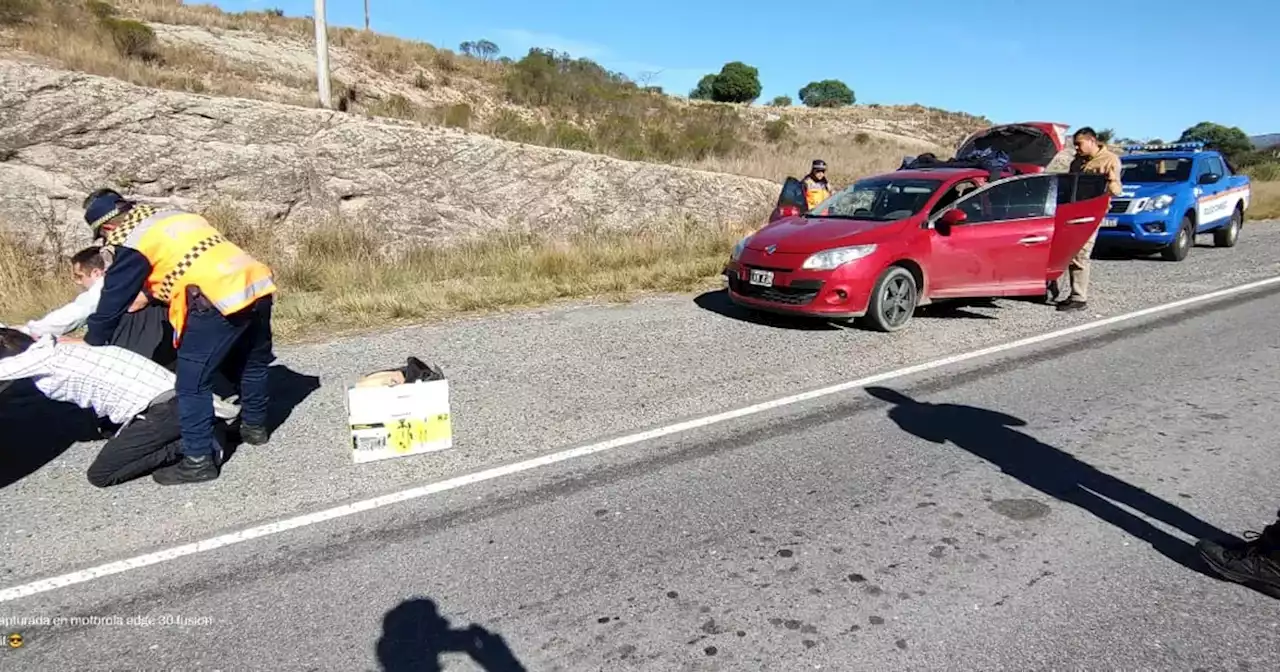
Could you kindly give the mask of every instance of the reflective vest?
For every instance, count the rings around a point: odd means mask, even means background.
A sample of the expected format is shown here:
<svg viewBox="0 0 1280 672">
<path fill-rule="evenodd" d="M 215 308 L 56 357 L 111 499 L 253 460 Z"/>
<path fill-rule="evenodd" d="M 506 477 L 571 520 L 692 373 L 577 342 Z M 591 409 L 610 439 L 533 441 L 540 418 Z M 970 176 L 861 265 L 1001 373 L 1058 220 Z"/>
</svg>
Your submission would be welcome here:
<svg viewBox="0 0 1280 672">
<path fill-rule="evenodd" d="M 807 209 L 811 210 L 826 199 L 830 197 L 831 193 L 826 181 L 820 183 L 812 179 L 812 177 L 806 177 L 802 182 L 805 188 L 805 194 Z"/>
<path fill-rule="evenodd" d="M 168 318 L 174 329 L 174 346 L 180 345 L 187 313 L 187 287 L 195 284 L 222 315 L 229 315 L 244 309 L 258 299 L 274 293 L 277 289 L 271 269 L 225 238 L 199 214 L 170 209 L 157 211 L 138 224 L 127 236 L 123 244 L 143 254 L 153 267 L 144 284 L 148 294 L 169 305 Z"/>
</svg>

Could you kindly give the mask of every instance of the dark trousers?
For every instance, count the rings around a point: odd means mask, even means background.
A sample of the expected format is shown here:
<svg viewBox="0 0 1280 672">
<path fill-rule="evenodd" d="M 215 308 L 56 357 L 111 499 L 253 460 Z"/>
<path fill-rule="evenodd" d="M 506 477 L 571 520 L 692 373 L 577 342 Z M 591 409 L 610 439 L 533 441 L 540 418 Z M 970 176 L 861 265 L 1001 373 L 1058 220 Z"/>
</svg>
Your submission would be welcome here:
<svg viewBox="0 0 1280 672">
<path fill-rule="evenodd" d="M 212 455 L 216 450 L 213 429 L 215 422 L 212 403 L 213 375 L 220 370 L 237 389 L 241 408 L 240 419 L 243 425 L 266 427 L 268 405 L 268 370 L 273 358 L 271 324 L 272 296 L 265 297 L 236 313 L 224 317 L 201 293 L 188 294 L 188 310 L 181 342 L 177 350 L 176 389 L 182 437 L 182 454 L 197 457 Z"/>
<path fill-rule="evenodd" d="M 88 470 L 87 474 L 90 484 L 100 488 L 109 487 L 146 474 L 176 459 L 180 453 L 181 437 L 176 396 L 153 405 L 124 427 L 119 434 L 108 440 Z"/>
</svg>

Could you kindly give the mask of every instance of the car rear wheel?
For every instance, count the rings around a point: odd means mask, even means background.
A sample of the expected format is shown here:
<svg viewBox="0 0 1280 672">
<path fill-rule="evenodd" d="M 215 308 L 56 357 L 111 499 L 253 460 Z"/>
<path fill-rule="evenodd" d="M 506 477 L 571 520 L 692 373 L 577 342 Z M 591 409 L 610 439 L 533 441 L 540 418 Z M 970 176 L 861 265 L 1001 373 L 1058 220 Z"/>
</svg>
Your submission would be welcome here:
<svg viewBox="0 0 1280 672">
<path fill-rule="evenodd" d="M 908 324 L 917 306 L 919 298 L 919 290 L 914 277 L 908 269 L 898 266 L 892 266 L 883 273 L 874 286 L 863 322 L 872 329 L 884 332 L 894 332 L 902 329 Z"/>
<path fill-rule="evenodd" d="M 1226 248 L 1236 246 L 1243 221 L 1243 215 L 1241 210 L 1238 206 L 1234 211 L 1230 221 L 1226 226 L 1214 232 L 1214 243 L 1216 247 L 1222 247 Z"/>
<path fill-rule="evenodd" d="M 1182 261 L 1187 257 L 1191 247 L 1194 245 L 1195 232 L 1194 224 L 1190 216 L 1186 216 L 1182 221 L 1181 227 L 1177 235 L 1172 243 L 1162 251 L 1163 258 L 1170 261 Z"/>
</svg>

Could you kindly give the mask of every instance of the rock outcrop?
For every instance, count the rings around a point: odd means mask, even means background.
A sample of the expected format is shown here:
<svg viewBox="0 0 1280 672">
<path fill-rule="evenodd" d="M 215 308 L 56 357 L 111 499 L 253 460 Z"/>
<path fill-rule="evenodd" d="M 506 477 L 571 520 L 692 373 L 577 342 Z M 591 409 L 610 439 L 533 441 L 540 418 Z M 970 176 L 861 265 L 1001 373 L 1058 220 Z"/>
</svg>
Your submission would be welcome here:
<svg viewBox="0 0 1280 672">
<path fill-rule="evenodd" d="M 521 230 L 557 236 L 586 229 L 632 229 L 692 218 L 709 224 L 761 221 L 779 187 L 769 181 L 617 159 L 592 154 L 512 143 L 462 131 L 251 100 L 205 96 L 137 87 L 117 80 L 14 62 L 0 62 L 0 226 L 30 228 L 37 216 L 72 240 L 87 239 L 79 207 L 84 196 L 96 186 L 113 186 L 128 194 L 190 206 L 230 200 L 253 216 L 274 219 L 287 233 L 335 216 L 353 218 L 407 238 L 442 242 L 498 230 Z"/>
</svg>

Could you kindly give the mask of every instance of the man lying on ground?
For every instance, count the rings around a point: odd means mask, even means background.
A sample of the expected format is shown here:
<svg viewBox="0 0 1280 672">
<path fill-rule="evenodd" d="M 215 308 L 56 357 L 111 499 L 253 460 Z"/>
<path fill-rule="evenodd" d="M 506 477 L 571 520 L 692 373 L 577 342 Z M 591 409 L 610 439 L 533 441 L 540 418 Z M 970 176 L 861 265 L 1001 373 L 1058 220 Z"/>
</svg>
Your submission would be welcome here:
<svg viewBox="0 0 1280 672">
<path fill-rule="evenodd" d="M 139 354 L 114 346 L 90 346 L 78 343 L 59 342 L 55 337 L 45 336 L 37 340 L 15 329 L 0 328 L 0 382 L 30 378 L 44 396 L 91 410 L 121 427 L 107 442 L 86 473 L 90 483 L 100 488 L 118 484 L 151 472 L 155 481 L 165 486 L 192 481 L 175 477 L 174 468 L 181 458 L 181 433 L 174 390 L 175 374 Z M 233 420 L 240 409 L 214 396 L 214 414 L 220 420 Z M 214 461 L 221 463 L 221 449 Z"/>
<path fill-rule="evenodd" d="M 85 290 L 71 302 L 52 311 L 44 317 L 17 328 L 34 337 L 47 336 L 61 337 L 85 326 L 90 316 L 96 311 L 102 292 L 109 253 L 99 246 L 92 246 L 76 253 L 70 259 L 74 281 Z M 109 344 L 125 348 L 144 356 L 172 370 L 176 364 L 176 354 L 171 344 L 172 329 L 167 322 L 167 308 L 140 292 L 135 298 L 113 334 Z"/>
</svg>

